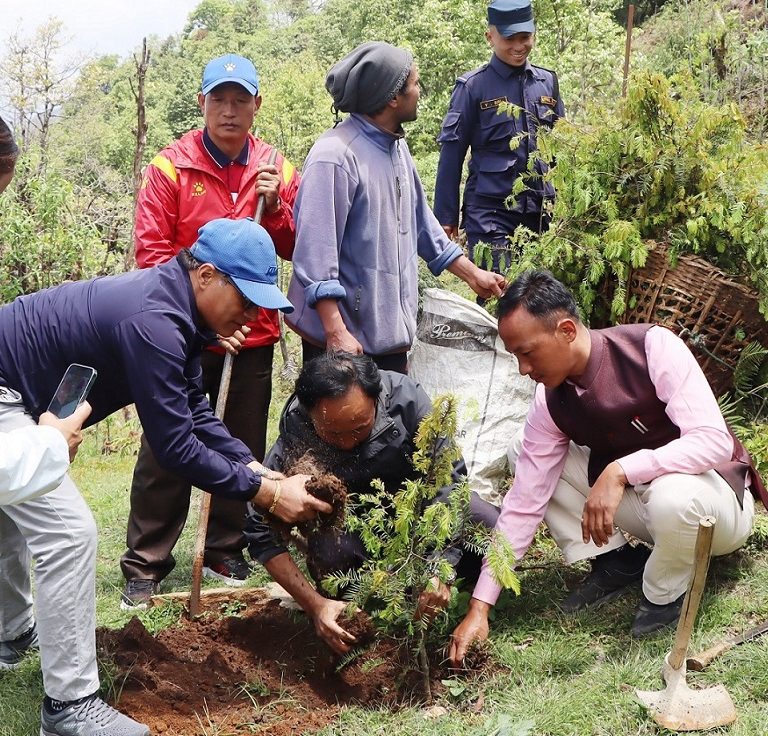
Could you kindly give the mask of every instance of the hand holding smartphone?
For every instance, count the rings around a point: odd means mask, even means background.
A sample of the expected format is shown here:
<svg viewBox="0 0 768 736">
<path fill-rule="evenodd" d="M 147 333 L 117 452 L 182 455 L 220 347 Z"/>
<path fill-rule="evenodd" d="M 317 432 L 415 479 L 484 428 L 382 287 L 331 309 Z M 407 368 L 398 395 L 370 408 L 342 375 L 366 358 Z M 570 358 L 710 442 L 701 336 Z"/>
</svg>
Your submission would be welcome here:
<svg viewBox="0 0 768 736">
<path fill-rule="evenodd" d="M 79 447 L 83 440 L 82 426 L 88 418 L 92 410 L 90 405 L 87 401 L 83 401 L 75 410 L 73 414 L 65 418 L 61 419 L 49 412 L 44 412 L 40 417 L 38 424 L 41 426 L 49 426 L 59 431 L 68 445 L 70 462 L 73 461 Z"/>
<path fill-rule="evenodd" d="M 91 367 L 73 363 L 67 369 L 49 405 L 47 410 L 59 418 L 65 418 L 71 415 L 86 398 L 97 376 L 96 370 Z"/>
</svg>

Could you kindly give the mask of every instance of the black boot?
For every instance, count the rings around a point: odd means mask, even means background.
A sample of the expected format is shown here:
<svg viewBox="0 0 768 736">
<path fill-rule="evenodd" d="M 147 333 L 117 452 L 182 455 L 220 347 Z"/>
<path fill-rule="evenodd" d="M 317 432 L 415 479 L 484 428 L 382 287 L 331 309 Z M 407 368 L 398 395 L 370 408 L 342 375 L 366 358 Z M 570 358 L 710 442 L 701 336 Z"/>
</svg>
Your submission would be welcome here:
<svg viewBox="0 0 768 736">
<path fill-rule="evenodd" d="M 627 587 L 642 579 L 645 564 L 651 551 L 643 545 L 633 547 L 628 544 L 597 557 L 592 562 L 592 570 L 560 604 L 561 610 L 566 613 L 573 613 L 588 607 L 597 607 L 621 595 Z"/>
<path fill-rule="evenodd" d="M 685 596 L 685 593 L 673 602 L 666 604 L 655 604 L 651 602 L 643 595 L 638 605 L 630 634 L 635 638 L 641 638 L 670 627 L 676 624 L 680 616 Z"/>
</svg>

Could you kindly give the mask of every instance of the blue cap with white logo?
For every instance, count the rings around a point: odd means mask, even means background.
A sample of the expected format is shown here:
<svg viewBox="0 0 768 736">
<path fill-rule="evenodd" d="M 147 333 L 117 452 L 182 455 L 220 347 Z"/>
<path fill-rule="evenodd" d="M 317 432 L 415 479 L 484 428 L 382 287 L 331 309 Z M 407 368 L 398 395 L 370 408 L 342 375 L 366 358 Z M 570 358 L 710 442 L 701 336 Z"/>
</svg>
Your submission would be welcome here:
<svg viewBox="0 0 768 736">
<path fill-rule="evenodd" d="M 531 0 L 493 0 L 489 5 L 487 11 L 489 25 L 495 26 L 500 35 L 508 38 L 518 33 L 535 33 L 535 26 Z"/>
<path fill-rule="evenodd" d="M 241 56 L 233 54 L 228 54 L 210 61 L 204 69 L 201 92 L 206 95 L 218 86 L 227 83 L 235 83 L 245 88 L 250 94 L 257 96 L 259 92 L 259 80 L 255 67 L 251 61 Z"/>
<path fill-rule="evenodd" d="M 198 239 L 190 248 L 191 254 L 199 261 L 212 264 L 216 269 L 230 277 L 242 294 L 249 300 L 260 307 L 280 310 L 289 314 L 295 309 L 276 285 L 278 272 L 274 244 L 266 230 L 251 218 L 236 220 L 222 218 L 210 221 L 198 230 Z"/>
</svg>

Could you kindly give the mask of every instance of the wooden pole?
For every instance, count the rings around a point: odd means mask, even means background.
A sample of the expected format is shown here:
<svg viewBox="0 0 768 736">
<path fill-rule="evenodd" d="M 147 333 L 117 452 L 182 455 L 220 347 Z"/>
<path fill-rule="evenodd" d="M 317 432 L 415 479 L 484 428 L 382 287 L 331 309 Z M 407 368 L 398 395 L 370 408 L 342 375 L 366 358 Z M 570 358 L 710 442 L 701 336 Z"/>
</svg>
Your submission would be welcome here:
<svg viewBox="0 0 768 736">
<path fill-rule="evenodd" d="M 199 615 L 204 552 L 207 535 L 207 527 L 210 513 L 211 495 L 207 492 L 202 492 L 202 497 L 197 527 L 193 560 L 191 590 L 189 596 L 189 614 L 192 619 Z M 215 412 L 216 417 L 223 420 L 225 412 L 231 379 L 234 359 L 235 355 L 226 352 Z M 257 199 L 257 203 L 254 215 L 254 221 L 258 224 L 262 218 L 266 203 L 264 195 L 260 195 Z M 267 163 L 271 165 L 275 163 L 277 155 L 277 149 L 273 148 L 268 159 Z"/>
<path fill-rule="evenodd" d="M 147 40 L 145 36 L 142 43 L 142 50 L 140 59 L 134 58 L 134 64 L 136 72 L 136 90 L 130 82 L 136 105 L 137 126 L 134 132 L 135 142 L 132 168 L 133 210 L 131 234 L 131 240 L 124 255 L 124 269 L 127 271 L 132 269 L 135 263 L 134 256 L 135 214 L 136 204 L 142 180 L 142 161 L 147 139 L 148 125 L 146 117 L 145 94 L 146 78 L 151 58 L 151 54 L 147 46 Z"/>
</svg>

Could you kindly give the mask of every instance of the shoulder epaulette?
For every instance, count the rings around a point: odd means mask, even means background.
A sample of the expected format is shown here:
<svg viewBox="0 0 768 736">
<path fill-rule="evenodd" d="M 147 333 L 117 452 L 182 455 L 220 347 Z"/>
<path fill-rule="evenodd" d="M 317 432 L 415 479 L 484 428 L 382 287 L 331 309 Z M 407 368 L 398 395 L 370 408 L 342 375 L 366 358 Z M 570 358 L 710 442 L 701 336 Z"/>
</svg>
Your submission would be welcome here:
<svg viewBox="0 0 768 736">
<path fill-rule="evenodd" d="M 545 71 L 551 74 L 555 77 L 557 77 L 557 73 L 553 70 L 539 65 L 530 64 L 533 68 Z"/>
<path fill-rule="evenodd" d="M 457 77 L 456 83 L 466 84 L 471 78 L 484 71 L 488 66 L 487 62 L 479 67 L 471 71 L 467 72 L 458 78 Z"/>
<path fill-rule="evenodd" d="M 165 174 L 169 179 L 175 183 L 178 183 L 178 176 L 173 162 L 161 152 L 154 157 L 150 162 L 150 165 L 153 166 Z"/>
</svg>

